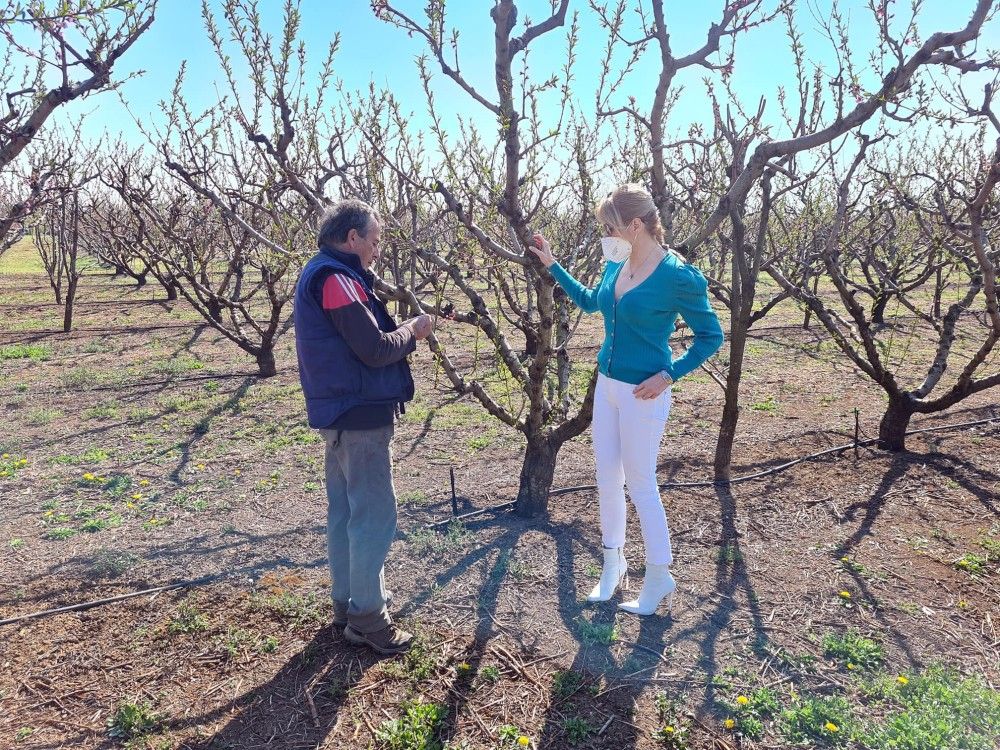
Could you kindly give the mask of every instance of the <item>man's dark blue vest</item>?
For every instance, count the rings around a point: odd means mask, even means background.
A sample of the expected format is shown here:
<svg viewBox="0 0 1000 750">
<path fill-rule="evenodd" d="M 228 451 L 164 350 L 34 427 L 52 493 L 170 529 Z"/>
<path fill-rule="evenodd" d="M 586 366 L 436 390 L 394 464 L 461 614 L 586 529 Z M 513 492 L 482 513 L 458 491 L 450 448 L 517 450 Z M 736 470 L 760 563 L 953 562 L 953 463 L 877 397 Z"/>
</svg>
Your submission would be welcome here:
<svg viewBox="0 0 1000 750">
<path fill-rule="evenodd" d="M 375 295 L 370 281 L 363 272 L 356 256 L 323 247 L 304 267 L 297 284 L 294 303 L 295 336 L 300 379 L 305 396 L 309 425 L 314 428 L 327 428 L 346 411 L 359 406 L 403 403 L 414 398 L 414 384 L 406 358 L 385 367 L 369 367 L 358 358 L 337 331 L 321 304 L 321 284 L 331 272 L 346 274 L 362 285 L 366 292 L 369 308 L 383 331 L 394 331 L 397 326 L 383 304 Z"/>
</svg>

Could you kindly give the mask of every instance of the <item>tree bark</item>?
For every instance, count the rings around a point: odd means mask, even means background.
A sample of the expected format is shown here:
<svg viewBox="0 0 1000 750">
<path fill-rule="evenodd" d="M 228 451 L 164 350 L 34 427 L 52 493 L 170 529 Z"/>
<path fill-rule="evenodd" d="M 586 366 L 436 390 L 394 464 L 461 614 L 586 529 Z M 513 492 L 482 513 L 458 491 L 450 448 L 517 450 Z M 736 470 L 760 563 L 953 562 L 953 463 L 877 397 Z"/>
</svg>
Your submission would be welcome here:
<svg viewBox="0 0 1000 750">
<path fill-rule="evenodd" d="M 557 455 L 562 443 L 556 443 L 549 438 L 529 436 L 521 471 L 519 489 L 515 510 L 519 516 L 530 518 L 546 515 L 548 511 L 548 501 L 553 479 Z"/>
<path fill-rule="evenodd" d="M 913 398 L 908 394 L 889 395 L 889 405 L 880 422 L 878 444 L 881 449 L 897 452 L 905 450 L 905 434 L 909 426 L 910 420 L 916 410 Z"/>
<path fill-rule="evenodd" d="M 268 344 L 262 347 L 256 354 L 256 359 L 259 370 L 259 373 L 262 378 L 274 377 L 277 373 L 276 364 L 272 345 Z"/>
<path fill-rule="evenodd" d="M 717 481 L 729 480 L 731 473 L 732 452 L 740 413 L 739 396 L 747 333 L 747 327 L 735 317 L 731 326 L 730 341 L 730 359 L 725 391 L 725 399 L 714 459 L 714 476 Z"/>
<path fill-rule="evenodd" d="M 74 305 L 76 291 L 78 282 L 76 278 L 71 278 L 68 283 L 64 312 L 63 331 L 68 334 L 72 328 Z"/>
<path fill-rule="evenodd" d="M 880 293 L 874 300 L 871 315 L 871 324 L 881 326 L 885 324 L 884 318 L 885 310 L 892 295 L 885 293 Z"/>
</svg>

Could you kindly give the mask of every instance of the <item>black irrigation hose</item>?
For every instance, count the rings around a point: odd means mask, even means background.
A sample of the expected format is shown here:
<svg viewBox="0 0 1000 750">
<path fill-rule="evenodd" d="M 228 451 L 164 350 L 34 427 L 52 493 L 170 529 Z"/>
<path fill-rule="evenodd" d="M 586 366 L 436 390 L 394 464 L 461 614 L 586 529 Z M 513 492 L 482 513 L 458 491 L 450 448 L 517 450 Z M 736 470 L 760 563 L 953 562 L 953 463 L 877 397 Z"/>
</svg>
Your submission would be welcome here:
<svg viewBox="0 0 1000 750">
<path fill-rule="evenodd" d="M 762 478 L 785 470 L 800 463 L 856 447 L 867 447 L 878 443 L 878 437 L 836 446 L 751 474 L 718 481 L 667 482 L 657 485 L 661 489 L 724 486 Z M 425 528 L 435 528 L 468 518 L 491 512 L 498 512 L 515 507 L 516 500 L 455 516 L 446 520 L 427 524 Z M 999 416 L 980 420 L 910 430 L 905 433 L 906 436 L 922 433 L 975 426 L 1000 421 Z M 580 485 L 550 490 L 549 498 L 581 491 L 592 491 L 597 489 L 596 485 Z"/>
<path fill-rule="evenodd" d="M 203 585 L 228 577 L 230 573 L 220 573 L 196 579 L 138 591 L 63 607 L 29 613 L 6 619 L 0 621 L 0 626 L 8 625 L 24 621 L 67 612 L 80 611 L 145 595 L 178 589 Z M 724 485 L 760 478 L 784 470 L 802 462 L 854 447 L 854 442 L 824 450 L 763 471 L 722 481 L 680 482 L 671 482 L 660 484 L 659 488 L 698 487 Z M 907 435 L 982 425 L 1000 421 L 1000 416 L 969 422 L 944 425 L 906 431 Z M 432 528 L 491 512 L 495 512 L 514 507 L 515 501 L 455 516 L 444 521 L 427 524 L 427 528 Z M 550 497 L 580 491 L 596 489 L 596 485 L 582 485 L 573 487 L 560 488 L 550 491 Z M 859 447 L 876 444 L 877 439 L 869 439 L 858 443 Z"/>
<path fill-rule="evenodd" d="M 230 573 L 222 573 L 191 580 L 128 593 L 115 596 L 67 606 L 29 613 L 6 619 L 0 621 L 0 626 L 8 625 L 27 620 L 57 614 L 75 611 L 80 611 L 141 596 L 182 588 L 204 585 L 228 576 Z"/>
</svg>

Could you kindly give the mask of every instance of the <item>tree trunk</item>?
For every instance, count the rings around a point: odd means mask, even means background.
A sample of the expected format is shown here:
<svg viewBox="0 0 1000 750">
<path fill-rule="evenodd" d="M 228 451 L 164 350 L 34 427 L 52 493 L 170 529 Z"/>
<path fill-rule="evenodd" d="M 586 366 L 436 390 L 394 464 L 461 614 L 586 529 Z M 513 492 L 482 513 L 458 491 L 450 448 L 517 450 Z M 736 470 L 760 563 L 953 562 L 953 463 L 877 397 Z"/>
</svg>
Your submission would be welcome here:
<svg viewBox="0 0 1000 750">
<path fill-rule="evenodd" d="M 806 304 L 804 317 L 803 328 L 807 330 L 810 328 L 810 323 L 812 308 Z M 818 273 L 814 278 L 812 292 L 813 296 L 816 296 L 818 290 L 819 278 Z"/>
<path fill-rule="evenodd" d="M 177 289 L 176 284 L 170 283 L 164 283 L 163 286 L 167 294 L 167 301 L 176 301 L 178 298 L 178 293 Z"/>
<path fill-rule="evenodd" d="M 747 326 L 736 317 L 731 323 L 729 367 L 726 382 L 725 399 L 714 461 L 714 478 L 718 481 L 728 480 L 731 476 L 732 453 L 740 412 L 739 400 L 741 379 L 747 334 Z"/>
<path fill-rule="evenodd" d="M 70 279 L 68 283 L 64 313 L 64 317 L 63 328 L 64 332 L 68 333 L 72 330 L 73 310 L 76 290 L 78 281 L 75 279 Z"/>
<path fill-rule="evenodd" d="M 889 405 L 880 422 L 878 446 L 883 449 L 896 452 L 905 450 L 905 434 L 907 430 L 912 416 L 915 412 L 913 398 L 906 393 L 897 395 L 890 395 Z"/>
<path fill-rule="evenodd" d="M 529 437 L 520 475 L 519 491 L 515 508 L 517 515 L 528 518 L 547 515 L 548 510 L 548 499 L 553 479 L 557 455 L 561 444 L 556 444 L 549 438 Z"/>
<path fill-rule="evenodd" d="M 932 315 L 935 320 L 940 320 L 941 316 L 941 304 L 943 289 L 942 274 L 942 270 L 939 266 L 936 272 Z"/>
<path fill-rule="evenodd" d="M 256 355 L 256 359 L 259 370 L 259 375 L 263 378 L 274 377 L 277 373 L 276 365 L 273 348 L 272 344 L 265 344 Z"/>
<path fill-rule="evenodd" d="M 884 325 L 884 316 L 887 305 L 891 297 L 889 294 L 883 293 L 877 296 L 874 301 L 871 314 L 871 324 L 880 326 Z"/>
<path fill-rule="evenodd" d="M 209 299 L 206 304 L 207 310 L 212 320 L 218 323 L 222 323 L 222 305 L 213 299 Z"/>
</svg>

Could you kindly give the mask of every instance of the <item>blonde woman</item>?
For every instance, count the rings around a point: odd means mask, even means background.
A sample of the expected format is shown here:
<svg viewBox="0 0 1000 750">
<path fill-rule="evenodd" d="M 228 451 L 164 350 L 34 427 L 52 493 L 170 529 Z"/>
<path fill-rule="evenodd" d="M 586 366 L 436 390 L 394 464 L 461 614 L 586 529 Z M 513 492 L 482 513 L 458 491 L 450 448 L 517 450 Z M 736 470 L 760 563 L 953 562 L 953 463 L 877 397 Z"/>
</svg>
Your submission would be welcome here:
<svg viewBox="0 0 1000 750">
<path fill-rule="evenodd" d="M 665 598 L 669 609 L 676 583 L 669 569 L 673 559 L 667 522 L 656 478 L 656 457 L 671 405 L 671 384 L 698 367 L 719 349 L 724 337 L 717 317 L 709 304 L 706 279 L 678 254 L 663 247 L 663 230 L 651 195 L 639 184 L 626 184 L 615 190 L 597 206 L 596 213 L 607 235 L 602 238 L 602 251 L 607 262 L 597 287 L 589 290 L 572 277 L 552 256 L 550 244 L 540 235 L 535 235 L 533 251 L 576 305 L 587 313 L 602 312 L 606 336 L 597 358 L 599 371 L 592 422 L 604 561 L 601 578 L 588 597 L 589 601 L 608 601 L 628 574 L 624 551 L 626 520 L 625 485 L 639 517 L 646 558 L 646 573 L 638 598 L 618 605 L 623 610 L 640 615 L 652 615 Z M 674 360 L 668 341 L 680 314 L 695 336 L 689 348 Z"/>
</svg>

